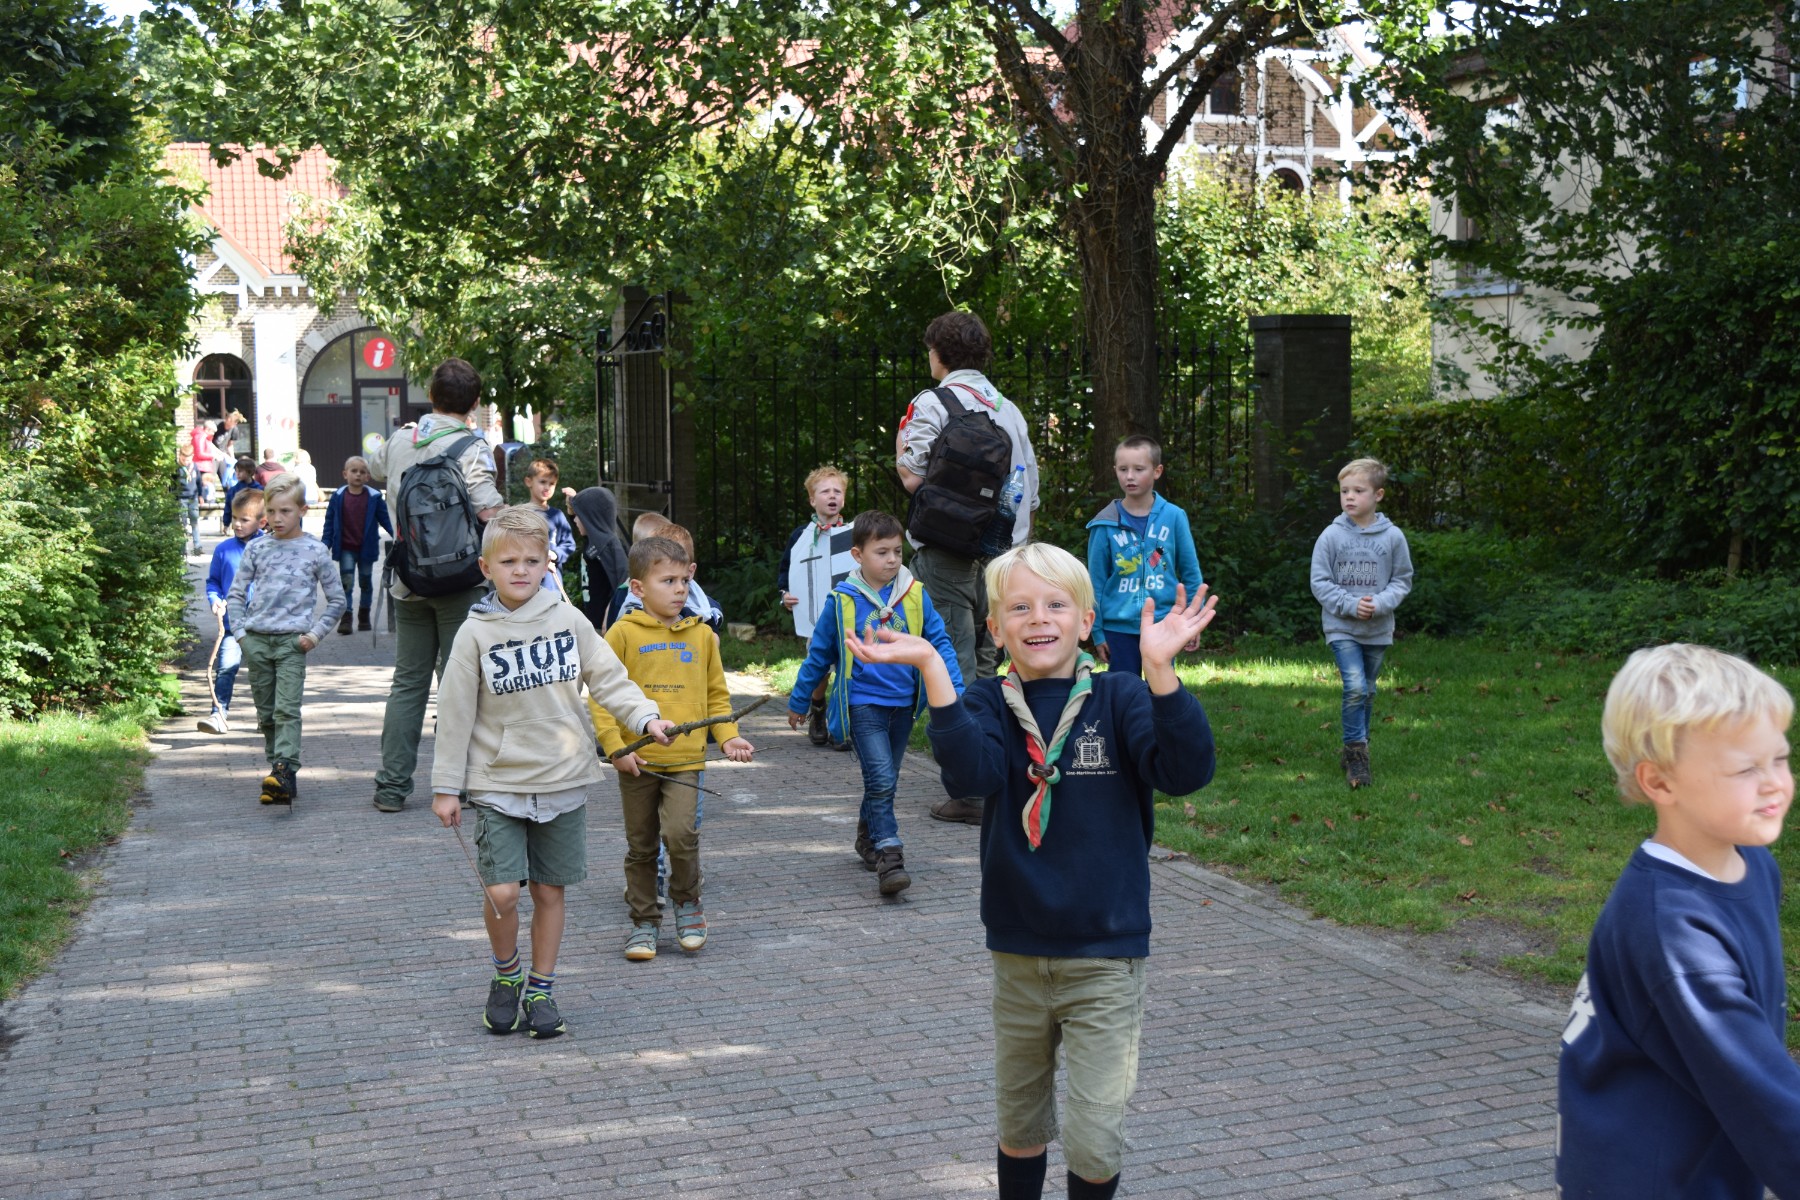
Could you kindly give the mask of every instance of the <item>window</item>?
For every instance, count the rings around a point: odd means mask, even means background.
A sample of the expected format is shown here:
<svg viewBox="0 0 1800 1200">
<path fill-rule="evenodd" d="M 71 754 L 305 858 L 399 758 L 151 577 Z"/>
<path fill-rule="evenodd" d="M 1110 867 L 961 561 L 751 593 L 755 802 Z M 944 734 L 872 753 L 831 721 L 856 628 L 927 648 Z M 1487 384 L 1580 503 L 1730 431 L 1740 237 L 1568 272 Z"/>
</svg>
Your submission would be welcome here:
<svg viewBox="0 0 1800 1200">
<path fill-rule="evenodd" d="M 1208 94 L 1205 108 L 1207 116 L 1222 117 L 1236 117 L 1241 115 L 1241 82 L 1239 74 L 1234 70 L 1222 74 L 1214 83 Z"/>
<path fill-rule="evenodd" d="M 202 359 L 193 373 L 195 422 L 222 419 L 226 412 L 236 410 L 248 418 L 252 416 L 251 371 L 242 359 L 230 354 L 211 354 Z"/>
</svg>

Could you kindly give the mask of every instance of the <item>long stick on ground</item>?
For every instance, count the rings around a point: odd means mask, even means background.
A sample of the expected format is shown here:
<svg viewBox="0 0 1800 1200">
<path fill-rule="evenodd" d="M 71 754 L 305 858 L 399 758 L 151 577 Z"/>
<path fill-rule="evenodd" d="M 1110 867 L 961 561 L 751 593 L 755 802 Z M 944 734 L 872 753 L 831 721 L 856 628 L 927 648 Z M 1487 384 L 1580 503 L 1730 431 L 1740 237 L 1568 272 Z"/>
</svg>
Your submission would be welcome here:
<svg viewBox="0 0 1800 1200">
<path fill-rule="evenodd" d="M 487 886 L 482 882 L 478 868 L 459 824 L 452 827 L 455 832 L 471 870 L 476 878 L 485 902 L 492 909 L 496 921 L 502 920 L 502 916 L 487 890 Z"/>
<path fill-rule="evenodd" d="M 722 723 L 735 723 L 772 699 L 773 695 L 765 695 L 731 714 L 701 719 L 676 725 L 669 733 L 670 738 Z M 653 736 L 647 734 L 628 744 L 611 757 L 617 758 L 640 749 L 656 740 Z"/>
<path fill-rule="evenodd" d="M 209 692 L 212 699 L 213 709 L 216 711 L 223 707 L 219 702 L 216 686 L 216 666 L 220 650 L 225 637 L 224 614 L 215 614 L 218 628 L 218 634 L 208 660 L 208 668 Z"/>
</svg>

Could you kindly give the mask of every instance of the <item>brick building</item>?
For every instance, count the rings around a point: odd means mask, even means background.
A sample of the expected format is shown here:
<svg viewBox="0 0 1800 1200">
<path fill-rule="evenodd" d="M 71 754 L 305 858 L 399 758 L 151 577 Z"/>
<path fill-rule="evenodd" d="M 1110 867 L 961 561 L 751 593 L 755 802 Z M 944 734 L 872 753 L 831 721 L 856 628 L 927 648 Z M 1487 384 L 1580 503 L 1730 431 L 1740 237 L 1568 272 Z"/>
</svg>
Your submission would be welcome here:
<svg viewBox="0 0 1800 1200">
<path fill-rule="evenodd" d="M 193 402 L 178 409 L 177 424 L 183 431 L 234 409 L 246 417 L 237 449 L 255 455 L 270 447 L 281 457 L 305 448 L 323 480 L 334 481 L 344 458 L 364 451 L 389 430 L 429 410 L 421 382 L 410 381 L 398 359 L 396 340 L 359 313 L 351 300 L 341 298 L 323 312 L 287 250 L 287 230 L 306 198 L 335 199 L 343 193 L 332 177 L 333 161 L 319 148 L 304 152 L 290 173 L 278 181 L 259 172 L 254 151 L 223 167 L 213 162 L 204 144 L 178 143 L 167 148 L 164 164 L 177 180 L 204 182 L 208 192 L 193 210 L 212 232 L 211 245 L 194 263 L 195 285 L 208 301 L 193 326 L 194 350 L 177 368 L 193 385 Z"/>
</svg>

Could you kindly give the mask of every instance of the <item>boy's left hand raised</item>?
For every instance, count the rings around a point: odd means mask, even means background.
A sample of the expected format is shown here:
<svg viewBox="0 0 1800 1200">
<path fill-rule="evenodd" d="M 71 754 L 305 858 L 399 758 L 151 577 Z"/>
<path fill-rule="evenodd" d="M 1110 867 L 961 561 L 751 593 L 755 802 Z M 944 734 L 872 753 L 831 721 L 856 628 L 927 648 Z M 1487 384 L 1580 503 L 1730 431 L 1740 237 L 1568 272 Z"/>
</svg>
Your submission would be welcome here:
<svg viewBox="0 0 1800 1200">
<path fill-rule="evenodd" d="M 721 748 L 728 759 L 738 762 L 751 762 L 755 747 L 740 735 L 722 743 Z"/>
<path fill-rule="evenodd" d="M 1199 635 L 1211 622 L 1215 614 L 1217 598 L 1208 595 L 1209 587 L 1202 583 L 1190 601 L 1186 596 L 1185 585 L 1178 585 L 1174 605 L 1162 621 L 1154 620 L 1154 600 L 1146 599 L 1140 620 L 1140 652 L 1145 663 L 1170 664 L 1180 650 L 1197 648 Z"/>
</svg>

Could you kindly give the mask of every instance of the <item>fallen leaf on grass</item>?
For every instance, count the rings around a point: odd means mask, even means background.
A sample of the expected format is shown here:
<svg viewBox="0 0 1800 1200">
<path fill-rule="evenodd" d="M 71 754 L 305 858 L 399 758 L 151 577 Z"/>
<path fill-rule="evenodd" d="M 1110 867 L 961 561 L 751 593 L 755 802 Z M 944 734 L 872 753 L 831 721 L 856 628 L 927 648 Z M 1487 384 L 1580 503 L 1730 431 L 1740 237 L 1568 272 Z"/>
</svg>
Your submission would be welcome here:
<svg viewBox="0 0 1800 1200">
<path fill-rule="evenodd" d="M 1286 765 L 1286 759 L 1276 756 L 1272 758 L 1273 763 L 1277 765 Z"/>
<path fill-rule="evenodd" d="M 1329 818 L 1323 819 L 1323 823 L 1329 830 L 1335 830 L 1336 826 L 1334 821 Z"/>
<path fill-rule="evenodd" d="M 1472 838 L 1465 834 L 1459 836 L 1457 840 L 1462 846 L 1473 846 L 1474 842 Z"/>
<path fill-rule="evenodd" d="M 1457 898 L 1461 901 L 1466 902 L 1474 900 L 1478 894 L 1474 889 L 1467 892 L 1458 894 Z"/>
<path fill-rule="evenodd" d="M 1185 814 L 1189 819 L 1193 819 L 1196 815 L 1196 811 L 1195 806 L 1191 803 L 1184 803 L 1183 808 Z"/>
</svg>

